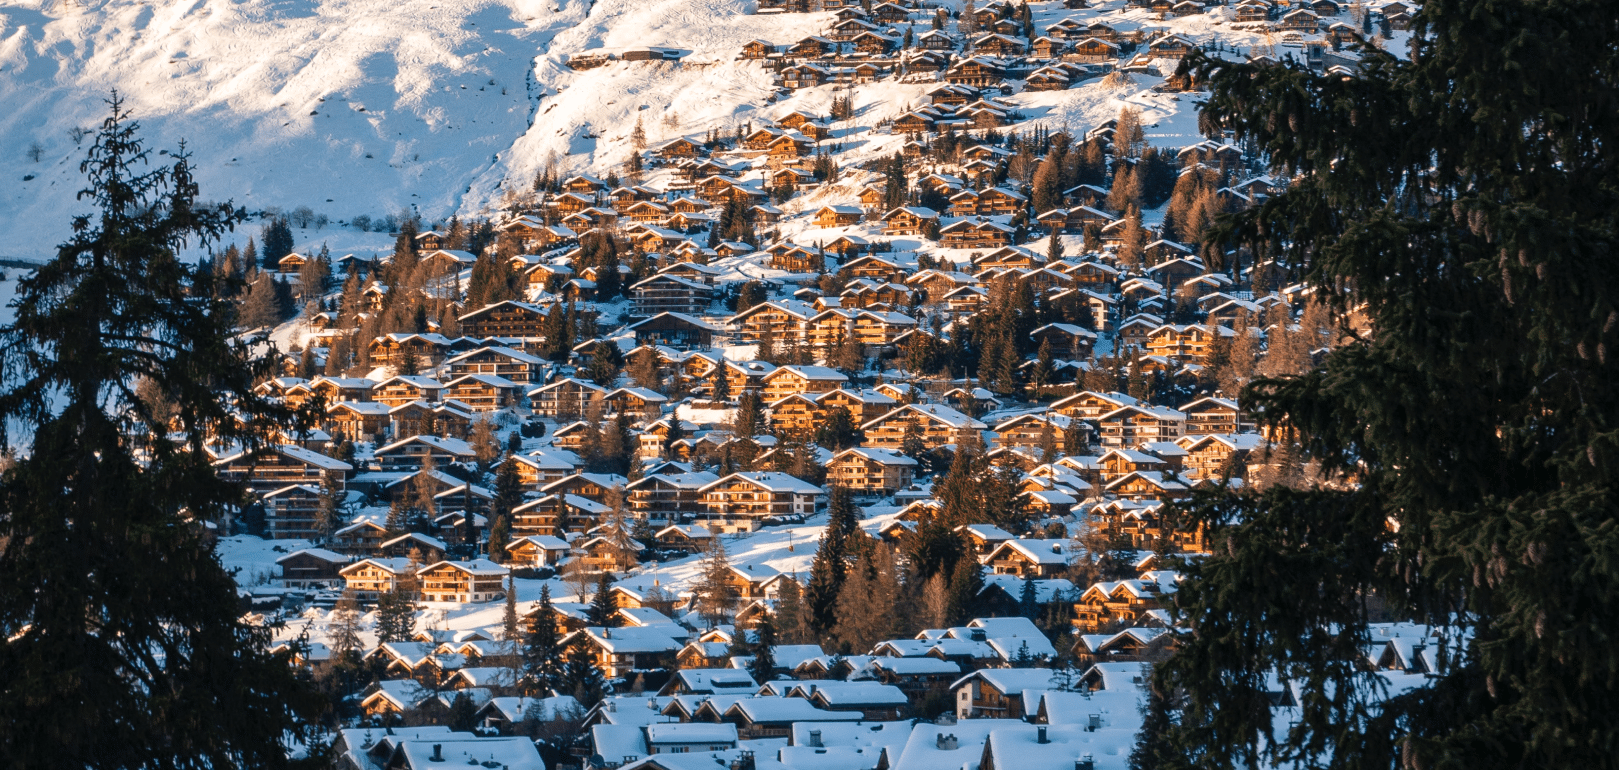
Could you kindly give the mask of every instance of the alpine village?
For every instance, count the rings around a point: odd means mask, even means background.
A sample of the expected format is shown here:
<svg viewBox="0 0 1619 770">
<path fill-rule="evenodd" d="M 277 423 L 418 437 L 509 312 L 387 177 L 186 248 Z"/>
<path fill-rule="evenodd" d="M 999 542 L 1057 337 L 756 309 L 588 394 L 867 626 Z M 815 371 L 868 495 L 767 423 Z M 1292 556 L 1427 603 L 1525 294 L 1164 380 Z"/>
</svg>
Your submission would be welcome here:
<svg viewBox="0 0 1619 770">
<path fill-rule="evenodd" d="M 1296 164 L 1227 116 L 1251 91 L 1219 91 L 1220 66 L 1293 73 L 1332 90 L 1411 59 L 1419 5 L 1405 0 L 989 0 L 757 0 L 745 12 L 818 33 L 749 41 L 731 61 L 768 69 L 775 89 L 750 119 L 701 127 L 653 109 L 611 139 L 621 154 L 553 155 L 482 211 L 414 210 L 338 222 L 305 208 L 248 210 L 201 250 L 190 295 L 235 311 L 230 340 L 256 362 L 218 420 L 205 422 L 151 369 L 132 370 L 128 393 L 177 444 L 130 455 L 143 468 L 189 447 L 230 491 L 213 515 L 194 502 L 176 508 L 233 581 L 237 621 L 264 654 L 325 703 L 307 731 L 282 745 L 288 761 L 346 770 L 714 770 L 1113 770 L 1211 766 L 1167 746 L 1199 700 L 1158 668 L 1207 664 L 1213 587 L 1191 588 L 1248 549 L 1294 552 L 1237 522 L 1225 499 L 1298 501 L 1386 487 L 1390 456 L 1329 452 L 1278 382 L 1315 382 L 1392 327 L 1379 301 L 1313 277 L 1333 251 L 1276 226 L 1254 238 L 1234 225 L 1319 188 L 1323 167 Z M 1296 633 L 1341 652 L 1343 674 L 1369 684 L 1368 711 L 1429 688 L 1474 646 L 1475 625 L 1440 622 L 1370 589 L 1353 594 L 1356 621 Z M 1249 672 L 1240 709 L 1278 741 L 1320 716 L 1310 670 L 1279 661 Z M 703 67 L 677 48 L 594 48 L 567 58 L 571 70 Z M 1083 90 L 1112 100 L 1086 124 L 1052 118 L 1051 99 Z M 1230 759 L 1243 767 L 1329 766 L 1329 748 Z M 1393 543 L 1402 521 L 1379 512 L 1370 532 Z M 326 242 L 351 230 L 378 247 L 332 249 Z M 1319 531 L 1301 548 L 1355 548 Z M 887 109 L 873 114 L 864 90 L 887 88 Z M 264 426 L 257 404 L 300 417 Z M 1220 589 L 1257 592 L 1259 572 Z M 1195 134 L 1168 131 L 1167 121 L 1196 121 Z"/>
</svg>

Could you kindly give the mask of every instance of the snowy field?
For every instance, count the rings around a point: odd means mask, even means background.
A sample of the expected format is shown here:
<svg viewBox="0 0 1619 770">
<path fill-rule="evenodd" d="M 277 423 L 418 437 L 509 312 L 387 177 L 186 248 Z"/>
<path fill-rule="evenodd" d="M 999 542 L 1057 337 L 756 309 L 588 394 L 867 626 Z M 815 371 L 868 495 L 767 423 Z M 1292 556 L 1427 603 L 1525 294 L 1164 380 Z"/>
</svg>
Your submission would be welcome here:
<svg viewBox="0 0 1619 770">
<path fill-rule="evenodd" d="M 0 272 L 4 272 L 6 277 L 5 281 L 0 281 L 0 324 L 10 324 L 15 318 L 15 311 L 12 305 L 15 298 L 19 279 L 25 275 L 24 271 L 13 268 L 0 268 Z"/>
<path fill-rule="evenodd" d="M 756 532 L 723 536 L 729 561 L 740 568 L 766 568 L 807 578 L 826 516 L 813 517 L 803 525 L 770 527 Z M 278 574 L 275 560 L 312 544 L 301 539 L 267 540 L 245 535 L 221 539 L 216 550 L 224 567 L 234 573 L 241 589 L 267 591 L 274 587 L 266 578 Z M 504 606 L 499 602 L 480 604 L 423 603 L 422 627 L 458 630 L 499 627 Z M 675 594 L 690 589 L 700 577 L 701 556 L 692 556 L 664 563 L 650 562 L 619 578 L 620 583 L 647 588 L 655 584 Z M 530 604 L 539 600 L 542 585 L 549 585 L 554 601 L 579 601 L 574 588 L 560 579 L 543 580 L 517 579 L 519 609 L 526 612 Z M 320 640 L 325 632 L 326 610 L 308 609 L 302 619 L 291 619 L 277 637 L 292 638 L 307 629 L 313 639 Z M 891 506 L 876 506 L 865 509 L 861 527 L 870 533 L 897 516 L 899 508 Z"/>
<path fill-rule="evenodd" d="M 734 58 L 744 42 L 757 38 L 783 45 L 827 30 L 831 14 L 754 15 L 744 0 L 242 0 L 92 0 L 82 3 L 12 0 L 0 4 L 0 95 L 9 107 L 0 117 L 0 176 L 13 182 L 0 197 L 0 223 L 14 235 L 1 255 L 41 259 L 66 236 L 69 216 L 87 208 L 73 196 L 84 184 L 77 167 L 113 88 L 123 94 L 154 151 L 172 149 L 183 139 L 193 156 L 204 196 L 262 209 L 309 207 L 333 223 L 299 241 L 311 249 L 326 241 L 334 252 L 386 250 L 388 242 L 337 224 L 412 209 L 428 220 L 490 212 L 546 166 L 605 174 L 628 158 L 632 128 L 639 117 L 650 145 L 772 119 L 798 108 L 826 114 L 834 93 L 832 85 L 779 95 L 764 64 Z M 1160 78 L 1137 73 L 1131 86 L 1108 88 L 1095 79 L 1068 91 L 1017 94 L 1010 98 L 1034 124 L 1084 131 L 1130 104 L 1142 108 L 1151 142 L 1174 147 L 1198 140 L 1191 96 L 1152 93 Z M 895 151 L 903 140 L 874 127 L 919 103 L 926 85 L 877 82 L 855 88 L 856 118 L 834 126 L 844 168 Z M 1031 3 L 1037 28 L 1067 16 L 1103 19 L 1122 30 L 1162 29 L 1238 47 L 1261 43 L 1257 36 L 1213 25 L 1225 12 L 1163 21 L 1111 0 L 1082 11 L 1065 11 L 1058 2 Z M 683 63 L 620 62 L 576 73 L 565 64 L 571 54 L 651 45 L 679 48 L 687 54 Z M 788 205 L 795 210 L 852 194 L 857 178 L 846 185 Z"/>
</svg>

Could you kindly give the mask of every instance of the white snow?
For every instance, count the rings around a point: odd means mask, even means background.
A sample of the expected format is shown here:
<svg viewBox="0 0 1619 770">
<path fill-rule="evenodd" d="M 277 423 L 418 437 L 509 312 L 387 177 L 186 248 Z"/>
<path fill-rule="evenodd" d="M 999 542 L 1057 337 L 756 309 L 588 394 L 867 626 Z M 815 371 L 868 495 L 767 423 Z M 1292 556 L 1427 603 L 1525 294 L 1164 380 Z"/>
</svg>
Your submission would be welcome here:
<svg viewBox="0 0 1619 770">
<path fill-rule="evenodd" d="M 91 1 L 80 3 L 16 0 L 0 9 L 0 94 L 9 108 L 0 118 L 0 179 L 11 180 L 10 192 L 0 195 L 0 225 L 9 225 L 12 238 L 0 256 L 42 258 L 67 235 L 70 214 L 89 208 L 73 196 L 85 184 L 77 168 L 90 140 L 69 132 L 98 125 L 111 90 L 120 91 L 154 153 L 187 140 L 204 197 L 262 209 L 308 207 L 331 220 L 327 227 L 298 232 L 298 249 L 316 250 L 325 241 L 335 254 L 387 252 L 392 238 L 342 226 L 356 215 L 375 217 L 412 208 L 428 219 L 485 214 L 526 191 L 536 172 L 553 162 L 561 172 L 608 172 L 628 158 L 632 126 L 640 117 L 649 145 L 763 122 L 798 108 L 825 115 L 835 87 L 809 88 L 778 98 L 766 65 L 735 59 L 742 44 L 757 37 L 779 45 L 828 31 L 831 13 L 754 15 L 745 0 L 267 0 Z M 1131 104 L 1142 108 L 1152 142 L 1173 147 L 1199 139 L 1190 96 L 1151 93 L 1156 77 L 1136 73 L 1133 86 L 1106 88 L 1096 78 L 1067 91 L 1016 94 L 1009 99 L 1034 123 L 1083 131 Z M 904 140 L 874 126 L 916 104 L 928 86 L 887 81 L 854 87 L 855 120 L 836 123 L 832 140 L 848 173 L 840 183 L 784 205 L 789 215 L 828 203 L 848 203 L 867 177 L 855 164 L 895 152 Z M 1159 20 L 1110 0 L 1090 9 L 1070 12 L 1055 2 L 1031 3 L 1037 29 L 1066 17 L 1104 19 L 1123 30 L 1151 27 L 1241 47 L 1265 42 L 1255 34 L 1213 26 L 1213 15 Z M 573 53 L 666 45 L 687 54 L 682 62 L 619 62 L 580 72 L 565 66 Z M 721 262 L 746 277 L 781 277 L 745 258 Z M 671 171 L 654 168 L 648 182 L 666 181 Z"/>
</svg>

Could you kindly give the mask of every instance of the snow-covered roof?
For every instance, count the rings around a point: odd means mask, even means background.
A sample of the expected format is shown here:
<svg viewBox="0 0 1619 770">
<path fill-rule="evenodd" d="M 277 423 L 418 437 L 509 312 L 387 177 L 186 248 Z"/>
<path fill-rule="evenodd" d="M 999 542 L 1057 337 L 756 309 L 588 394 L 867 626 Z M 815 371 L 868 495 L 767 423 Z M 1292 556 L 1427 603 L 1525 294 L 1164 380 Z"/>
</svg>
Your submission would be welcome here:
<svg viewBox="0 0 1619 770">
<path fill-rule="evenodd" d="M 814 381 L 823 381 L 844 382 L 848 381 L 848 377 L 834 369 L 828 367 L 811 365 L 787 365 L 779 368 L 766 377 L 767 380 L 781 375 L 785 372 L 790 372 L 804 379 Z"/>
<path fill-rule="evenodd" d="M 508 722 L 521 722 L 531 711 L 538 718 L 543 721 L 568 713 L 584 713 L 578 701 L 571 695 L 543 698 L 517 697 L 494 697 L 480 711 L 484 713 L 497 714 Z"/>
<path fill-rule="evenodd" d="M 551 535 L 532 535 L 516 538 L 507 545 L 508 550 L 524 543 L 530 544 L 541 550 L 548 551 L 567 551 L 570 547 L 567 541 Z"/>
<path fill-rule="evenodd" d="M 863 719 L 863 714 L 857 711 L 851 712 L 828 711 L 818 708 L 803 697 L 761 696 L 739 699 L 727 709 L 726 713 L 744 715 L 751 722 L 784 724 L 805 721 L 858 721 Z"/>
<path fill-rule="evenodd" d="M 410 559 L 403 557 L 371 557 L 355 563 L 341 569 L 340 573 L 345 575 L 359 570 L 367 566 L 373 566 L 394 575 L 410 574 Z"/>
<path fill-rule="evenodd" d="M 424 567 L 423 572 L 431 571 L 441 566 L 447 566 L 457 571 L 476 576 L 504 576 L 509 574 L 509 569 L 488 559 L 481 558 L 472 560 L 460 561 L 445 560 Z"/>
<path fill-rule="evenodd" d="M 677 745 L 686 744 L 736 745 L 738 738 L 736 725 L 729 723 L 710 723 L 691 722 L 687 723 L 674 723 L 648 724 L 645 729 L 647 743 L 651 746 L 673 744 Z"/>
<path fill-rule="evenodd" d="M 847 456 L 857 456 L 884 465 L 918 465 L 918 461 L 895 450 L 876 447 L 852 447 L 834 455 L 834 461 Z"/>
<path fill-rule="evenodd" d="M 778 472 L 738 472 L 722 478 L 702 488 L 703 492 L 737 481 L 744 481 L 767 491 L 776 492 L 789 492 L 799 494 L 819 494 L 823 492 L 822 488 L 799 479 L 786 473 Z"/>
<path fill-rule="evenodd" d="M 271 451 L 292 459 L 330 471 L 346 471 L 353 470 L 353 466 L 346 462 L 291 444 L 282 444 L 272 447 Z M 225 465 L 245 457 L 246 452 L 238 450 L 214 461 L 214 465 Z"/>
<path fill-rule="evenodd" d="M 725 691 L 734 691 L 738 689 L 745 689 L 750 692 L 757 689 L 758 685 L 747 671 L 727 668 L 705 668 L 701 669 L 684 669 L 674 672 L 673 678 L 682 684 L 687 693 L 695 693 Z"/>
<path fill-rule="evenodd" d="M 300 556 L 306 556 L 333 563 L 341 563 L 345 564 L 352 560 L 352 556 L 341 554 L 325 549 L 312 547 L 299 550 L 277 559 L 276 563 L 283 563 Z"/>
<path fill-rule="evenodd" d="M 604 758 L 611 757 L 616 763 L 627 759 L 645 757 L 649 754 L 642 726 L 622 724 L 598 724 L 591 727 L 591 742 L 594 753 Z"/>
<path fill-rule="evenodd" d="M 604 649 L 614 654 L 665 652 L 674 652 L 679 650 L 682 644 L 670 636 L 668 629 L 656 626 L 618 628 L 586 627 L 568 635 L 567 639 L 571 640 L 582 634 Z"/>
<path fill-rule="evenodd" d="M 929 656 L 896 658 L 892 657 L 879 657 L 872 660 L 868 667 L 875 669 L 880 669 L 899 676 L 920 675 L 958 675 L 961 670 L 958 663 Z"/>
</svg>

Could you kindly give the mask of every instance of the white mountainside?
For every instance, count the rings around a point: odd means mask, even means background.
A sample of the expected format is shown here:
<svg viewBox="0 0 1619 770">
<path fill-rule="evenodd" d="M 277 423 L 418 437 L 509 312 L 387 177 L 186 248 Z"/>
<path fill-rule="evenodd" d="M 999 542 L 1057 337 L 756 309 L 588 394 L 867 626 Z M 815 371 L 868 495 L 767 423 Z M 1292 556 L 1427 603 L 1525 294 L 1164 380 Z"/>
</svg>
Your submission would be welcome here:
<svg viewBox="0 0 1619 770">
<path fill-rule="evenodd" d="M 799 107 L 826 114 L 834 86 L 806 89 L 779 100 L 767 66 L 735 59 L 743 43 L 758 37 L 782 45 L 829 29 L 831 13 L 752 15 L 752 3 L 728 0 L 184 0 L 166 2 L 13 0 L 0 5 L 0 178 L 0 224 L 10 234 L 0 256 L 39 258 L 67 235 L 68 215 L 87 208 L 73 198 L 83 183 L 77 167 L 89 139 L 75 142 L 74 128 L 93 128 L 107 112 L 103 101 L 114 88 L 124 95 L 154 150 L 188 141 L 205 195 L 258 208 L 307 206 L 339 223 L 362 213 L 373 217 L 413 206 L 428 219 L 491 212 L 502 202 L 505 185 L 523 187 L 549 159 L 562 170 L 607 172 L 628 157 L 630 131 L 639 115 L 651 144 L 775 117 Z M 1127 100 L 1143 108 L 1153 141 L 1177 146 L 1197 139 L 1189 102 L 1146 90 L 1158 80 L 1137 74 L 1135 86 L 1108 90 L 1095 81 L 1067 91 L 1019 94 L 1010 98 L 1031 120 L 1081 130 L 1114 115 Z M 886 81 L 856 88 L 857 119 L 838 128 L 844 165 L 896 149 L 900 139 L 874 126 L 914 105 L 926 86 Z M 1113 0 L 1087 11 L 1066 11 L 1056 2 L 1032 3 L 1038 27 L 1066 16 L 1105 17 L 1128 29 L 1150 23 L 1197 39 L 1249 43 L 1216 22 L 1225 12 L 1160 22 Z M 571 53 L 663 45 L 689 52 L 682 63 L 621 63 L 577 73 L 565 64 Z"/>
</svg>

